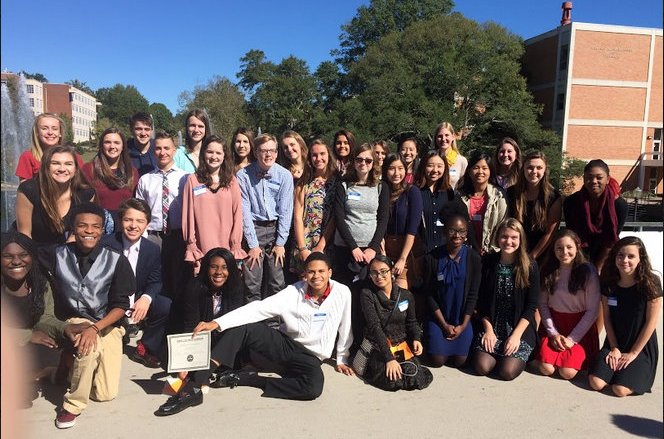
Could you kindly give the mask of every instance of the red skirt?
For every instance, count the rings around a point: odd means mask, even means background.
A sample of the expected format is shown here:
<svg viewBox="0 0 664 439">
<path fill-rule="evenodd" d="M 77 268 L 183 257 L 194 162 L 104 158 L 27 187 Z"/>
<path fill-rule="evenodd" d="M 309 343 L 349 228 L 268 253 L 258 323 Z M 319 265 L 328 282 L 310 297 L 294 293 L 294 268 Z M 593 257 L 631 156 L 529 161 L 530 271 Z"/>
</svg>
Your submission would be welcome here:
<svg viewBox="0 0 664 439">
<path fill-rule="evenodd" d="M 599 338 L 597 330 L 597 326 L 594 322 L 582 339 L 570 349 L 567 349 L 561 352 L 555 350 L 549 346 L 549 340 L 546 334 L 542 334 L 539 356 L 540 362 L 551 364 L 558 368 L 570 368 L 578 370 L 586 370 L 589 364 L 592 364 L 596 355 L 599 350 Z M 583 316 L 585 312 L 573 313 L 564 313 L 549 309 L 556 328 L 561 335 L 569 335 Z"/>
</svg>

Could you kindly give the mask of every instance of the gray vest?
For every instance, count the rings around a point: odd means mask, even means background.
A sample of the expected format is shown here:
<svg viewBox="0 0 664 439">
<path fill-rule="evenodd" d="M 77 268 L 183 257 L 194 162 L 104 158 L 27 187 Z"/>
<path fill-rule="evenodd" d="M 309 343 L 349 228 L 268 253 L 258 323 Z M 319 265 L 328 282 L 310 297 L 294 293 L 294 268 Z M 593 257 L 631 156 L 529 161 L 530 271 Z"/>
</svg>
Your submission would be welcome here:
<svg viewBox="0 0 664 439">
<path fill-rule="evenodd" d="M 75 253 L 66 246 L 58 246 L 56 250 L 56 259 L 55 276 L 57 281 L 59 294 L 64 300 L 64 305 L 80 317 L 87 318 L 94 321 L 100 320 L 107 314 L 108 294 L 120 254 L 107 248 L 102 249 L 85 277 L 81 275 L 77 259 Z"/>
</svg>

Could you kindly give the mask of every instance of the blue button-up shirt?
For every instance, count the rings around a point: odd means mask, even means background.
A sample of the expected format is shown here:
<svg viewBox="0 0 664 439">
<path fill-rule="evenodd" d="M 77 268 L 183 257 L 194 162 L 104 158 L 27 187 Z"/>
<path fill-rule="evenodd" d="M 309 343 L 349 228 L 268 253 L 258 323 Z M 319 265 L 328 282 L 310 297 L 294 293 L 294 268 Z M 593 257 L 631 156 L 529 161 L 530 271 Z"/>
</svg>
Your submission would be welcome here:
<svg viewBox="0 0 664 439">
<path fill-rule="evenodd" d="M 259 246 L 253 221 L 277 221 L 277 233 L 275 245 L 284 246 L 288 238 L 293 214 L 294 184 L 292 174 L 282 166 L 275 164 L 264 173 L 258 164 L 254 162 L 237 173 L 237 178 L 241 191 L 243 211 L 243 228 L 244 236 L 250 249 Z"/>
</svg>

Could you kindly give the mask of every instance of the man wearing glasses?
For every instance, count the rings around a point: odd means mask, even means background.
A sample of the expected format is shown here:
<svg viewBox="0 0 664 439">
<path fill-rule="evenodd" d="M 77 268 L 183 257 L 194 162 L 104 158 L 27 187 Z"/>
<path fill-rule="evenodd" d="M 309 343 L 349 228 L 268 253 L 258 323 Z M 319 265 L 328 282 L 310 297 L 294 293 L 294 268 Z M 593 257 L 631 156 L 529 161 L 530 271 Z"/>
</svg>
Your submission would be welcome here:
<svg viewBox="0 0 664 439">
<path fill-rule="evenodd" d="M 237 178 L 241 191 L 243 210 L 243 232 L 248 256 L 243 265 L 244 277 L 248 291 L 247 302 L 264 299 L 283 289 L 285 285 L 283 269 L 285 254 L 285 245 L 289 235 L 293 211 L 293 181 L 291 173 L 276 162 L 278 152 L 277 141 L 273 135 L 263 134 L 255 139 L 254 153 L 257 160 L 237 173 Z"/>
</svg>

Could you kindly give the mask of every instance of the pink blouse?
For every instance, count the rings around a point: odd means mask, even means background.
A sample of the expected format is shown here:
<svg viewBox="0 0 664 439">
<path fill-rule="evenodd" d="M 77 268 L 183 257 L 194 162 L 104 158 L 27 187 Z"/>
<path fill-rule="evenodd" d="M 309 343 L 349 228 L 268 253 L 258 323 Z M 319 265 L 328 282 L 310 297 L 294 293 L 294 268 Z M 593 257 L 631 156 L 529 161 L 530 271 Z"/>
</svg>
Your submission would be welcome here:
<svg viewBox="0 0 664 439">
<path fill-rule="evenodd" d="M 238 260 L 246 258 L 247 254 L 242 248 L 243 227 L 242 218 L 242 205 L 240 189 L 235 176 L 231 181 L 229 187 L 219 189 L 215 194 L 197 179 L 196 173 L 188 175 L 183 194 L 183 208 L 182 229 L 184 238 L 187 244 L 184 260 L 192 262 L 200 259 L 210 250 L 217 247 L 229 249 Z"/>
</svg>

